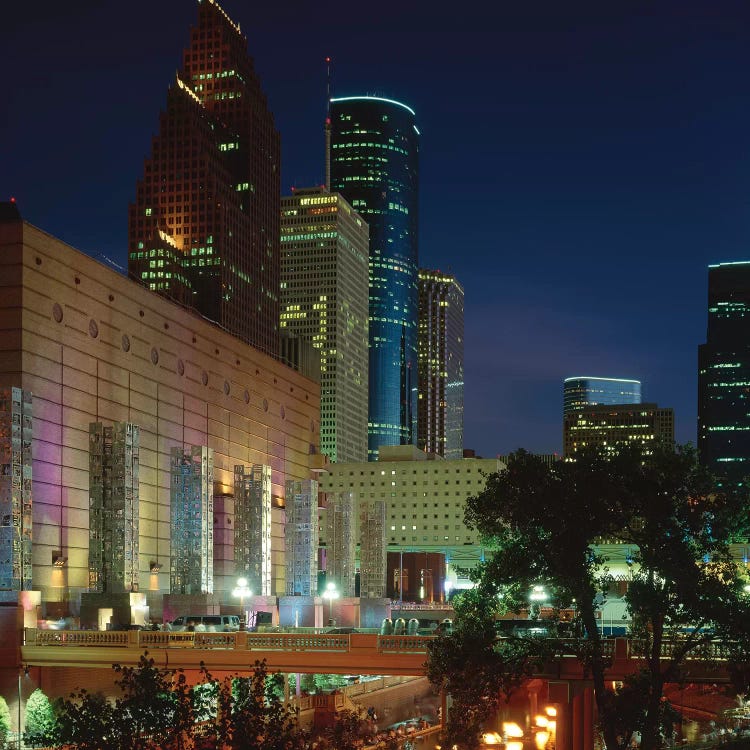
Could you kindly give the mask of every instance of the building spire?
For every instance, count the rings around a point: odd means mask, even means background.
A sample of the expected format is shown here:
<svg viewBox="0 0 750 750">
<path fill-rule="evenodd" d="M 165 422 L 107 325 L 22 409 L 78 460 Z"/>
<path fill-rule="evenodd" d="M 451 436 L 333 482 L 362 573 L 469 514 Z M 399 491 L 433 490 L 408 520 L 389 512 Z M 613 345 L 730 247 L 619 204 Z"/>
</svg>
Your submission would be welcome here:
<svg viewBox="0 0 750 750">
<path fill-rule="evenodd" d="M 326 109 L 325 132 L 325 182 L 326 188 L 329 193 L 331 188 L 330 171 L 331 121 L 331 69 L 332 61 L 330 56 L 325 57 L 326 69 Z"/>
</svg>

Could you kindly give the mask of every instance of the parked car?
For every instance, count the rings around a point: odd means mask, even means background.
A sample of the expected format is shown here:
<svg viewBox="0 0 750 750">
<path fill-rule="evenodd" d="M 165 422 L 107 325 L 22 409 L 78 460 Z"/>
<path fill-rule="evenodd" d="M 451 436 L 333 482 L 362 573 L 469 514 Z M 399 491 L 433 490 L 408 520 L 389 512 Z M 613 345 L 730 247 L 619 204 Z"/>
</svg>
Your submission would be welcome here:
<svg viewBox="0 0 750 750">
<path fill-rule="evenodd" d="M 205 632 L 235 632 L 239 630 L 240 624 L 238 615 L 182 615 L 171 622 L 171 631 L 180 632 L 194 630 L 199 623 L 205 626 Z"/>
</svg>

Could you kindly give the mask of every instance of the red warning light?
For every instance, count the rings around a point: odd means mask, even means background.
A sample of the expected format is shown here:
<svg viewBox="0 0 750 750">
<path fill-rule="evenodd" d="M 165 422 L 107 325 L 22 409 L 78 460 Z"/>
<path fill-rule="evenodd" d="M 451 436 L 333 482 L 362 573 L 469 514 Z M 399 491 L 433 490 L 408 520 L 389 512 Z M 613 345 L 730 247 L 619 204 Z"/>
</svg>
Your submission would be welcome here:
<svg viewBox="0 0 750 750">
<path fill-rule="evenodd" d="M 330 63 L 331 62 L 331 58 L 330 57 L 326 57 L 325 60 L 326 63 Z"/>
<path fill-rule="evenodd" d="M 15 203 L 16 202 L 16 198 L 15 197 L 11 197 L 10 201 L 11 203 Z"/>
</svg>

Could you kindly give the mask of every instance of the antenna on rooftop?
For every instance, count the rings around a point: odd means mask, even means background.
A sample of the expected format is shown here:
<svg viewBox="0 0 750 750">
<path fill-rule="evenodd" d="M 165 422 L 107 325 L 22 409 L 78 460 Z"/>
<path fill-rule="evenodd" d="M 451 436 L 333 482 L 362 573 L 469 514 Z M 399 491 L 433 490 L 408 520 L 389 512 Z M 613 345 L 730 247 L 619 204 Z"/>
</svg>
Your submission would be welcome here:
<svg viewBox="0 0 750 750">
<path fill-rule="evenodd" d="M 330 56 L 325 57 L 326 69 L 326 109 L 325 132 L 325 185 L 327 190 L 330 191 L 331 184 L 330 175 L 330 159 L 331 137 L 331 71 L 332 61 Z"/>
</svg>

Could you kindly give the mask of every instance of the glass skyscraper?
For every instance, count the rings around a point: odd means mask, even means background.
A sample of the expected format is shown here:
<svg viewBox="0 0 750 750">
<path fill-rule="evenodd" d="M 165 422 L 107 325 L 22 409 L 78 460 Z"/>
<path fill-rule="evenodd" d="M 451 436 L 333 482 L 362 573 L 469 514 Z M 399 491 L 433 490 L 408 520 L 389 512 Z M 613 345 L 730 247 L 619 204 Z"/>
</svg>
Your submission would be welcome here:
<svg viewBox="0 0 750 750">
<path fill-rule="evenodd" d="M 698 403 L 698 447 L 701 461 L 719 477 L 727 481 L 741 483 L 750 472 L 750 261 L 718 264 L 709 267 L 707 342 L 699 347 Z"/>
<path fill-rule="evenodd" d="M 580 376 L 567 378 L 564 382 L 564 415 L 588 406 L 601 405 L 636 404 L 641 403 L 641 381 L 629 379 Z"/>
<path fill-rule="evenodd" d="M 412 444 L 416 441 L 417 343 L 418 299 L 418 173 L 419 135 L 413 110 L 401 102 L 378 97 L 357 96 L 330 99 L 328 170 L 331 191 L 340 193 L 368 223 L 370 228 L 369 273 L 369 367 L 368 458 L 375 461 L 380 445 Z"/>
</svg>

